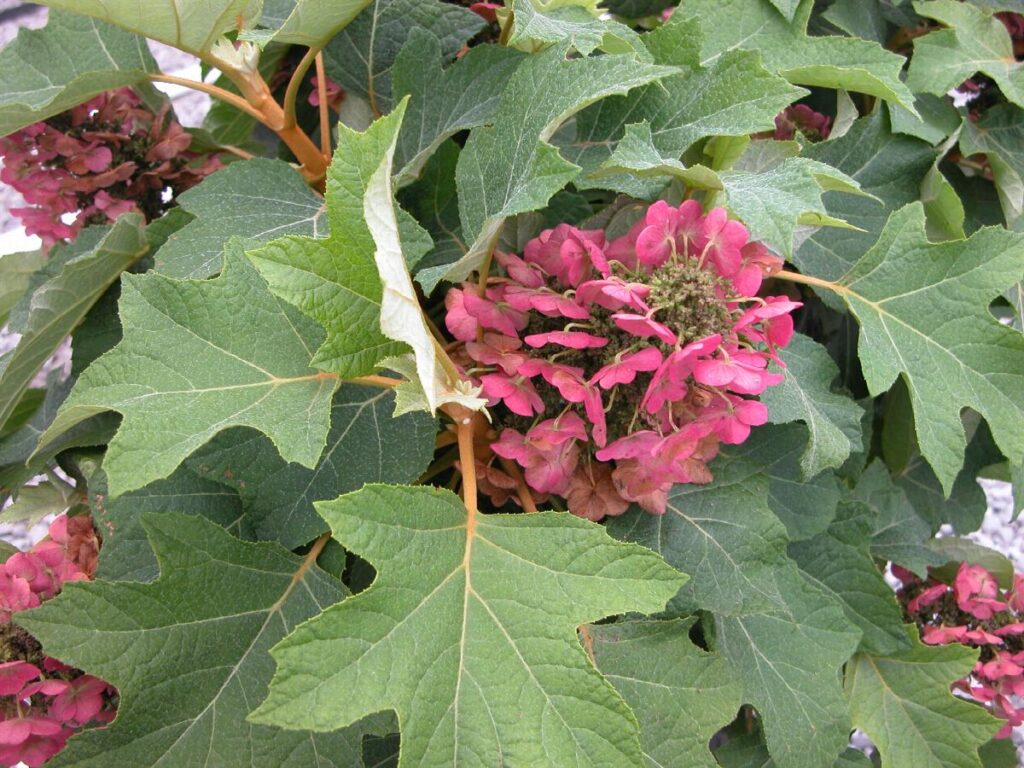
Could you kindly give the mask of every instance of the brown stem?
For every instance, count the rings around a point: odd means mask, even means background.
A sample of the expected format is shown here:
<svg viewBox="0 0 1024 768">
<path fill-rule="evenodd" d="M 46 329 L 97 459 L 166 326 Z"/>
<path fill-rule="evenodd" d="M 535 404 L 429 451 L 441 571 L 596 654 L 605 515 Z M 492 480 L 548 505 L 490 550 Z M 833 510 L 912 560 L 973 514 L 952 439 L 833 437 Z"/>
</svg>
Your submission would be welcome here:
<svg viewBox="0 0 1024 768">
<path fill-rule="evenodd" d="M 315 57 L 318 85 L 320 132 L 321 151 L 326 161 L 330 162 L 331 152 L 331 138 L 327 99 L 326 78 L 322 52 L 318 51 Z"/>
<path fill-rule="evenodd" d="M 368 375 L 348 380 L 348 383 L 357 384 L 382 388 L 392 388 L 405 382 L 402 380 L 384 376 L 374 375 Z"/>
<path fill-rule="evenodd" d="M 305 76 L 309 69 L 315 62 L 320 52 L 320 48 L 309 48 L 298 64 L 287 85 L 282 104 L 285 115 L 286 125 L 296 125 L 296 104 L 298 91 Z"/>
<path fill-rule="evenodd" d="M 846 287 L 834 282 L 786 270 L 782 270 L 771 275 L 774 279 L 779 279 L 826 289 L 836 293 L 842 294 L 849 293 Z"/>
<path fill-rule="evenodd" d="M 265 123 L 263 114 L 251 105 L 247 100 L 220 87 L 200 81 L 159 73 L 149 73 L 146 78 L 154 82 L 162 82 L 182 86 L 208 94 L 233 106 L 259 121 Z"/>
<path fill-rule="evenodd" d="M 500 462 L 505 472 L 511 476 L 516 482 L 517 495 L 524 509 L 528 513 L 533 513 L 538 511 L 530 490 L 518 466 L 511 460 L 501 457 Z"/>
<path fill-rule="evenodd" d="M 470 530 L 468 535 L 472 536 L 472 529 L 478 509 L 477 502 L 477 484 L 475 464 L 474 439 L 474 425 L 473 412 L 461 406 L 452 406 L 448 411 L 455 421 L 457 429 L 460 465 L 463 478 L 463 499 L 468 513 Z"/>
</svg>

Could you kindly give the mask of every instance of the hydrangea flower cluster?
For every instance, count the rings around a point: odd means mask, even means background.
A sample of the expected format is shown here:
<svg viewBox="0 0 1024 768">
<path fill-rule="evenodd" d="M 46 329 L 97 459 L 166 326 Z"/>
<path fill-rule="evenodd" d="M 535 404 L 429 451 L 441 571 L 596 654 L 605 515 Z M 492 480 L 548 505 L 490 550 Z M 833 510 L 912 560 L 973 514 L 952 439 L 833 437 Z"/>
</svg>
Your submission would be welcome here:
<svg viewBox="0 0 1024 768">
<path fill-rule="evenodd" d="M 0 157 L 4 158 L 0 179 L 18 191 L 30 205 L 12 209 L 29 234 L 38 235 L 46 245 L 74 237 L 87 223 L 104 224 L 129 211 L 140 211 L 149 220 L 158 217 L 171 203 L 171 198 L 195 184 L 221 165 L 214 155 L 201 156 L 188 150 L 193 137 L 169 115 L 169 104 L 155 114 L 144 106 L 133 90 L 126 88 L 100 95 L 46 121 L 33 124 L 0 139 Z"/>
<path fill-rule="evenodd" d="M 924 580 L 894 564 L 892 573 L 903 582 L 899 594 L 909 618 L 919 625 L 923 642 L 934 645 L 958 643 L 982 649 L 980 657 L 971 674 L 952 683 L 952 689 L 977 702 L 1006 723 L 995 737 L 1007 738 L 1013 728 L 1024 723 L 1024 575 L 1016 574 L 1010 590 L 1001 590 L 995 577 L 984 566 L 964 562 L 960 564 L 952 586 L 931 578 Z"/>
<path fill-rule="evenodd" d="M 697 202 L 689 199 L 676 208 L 662 201 L 653 204 L 627 234 L 609 242 L 602 230 L 581 230 L 563 223 L 526 244 L 524 255 L 494 253 L 505 274 L 489 278 L 484 288 L 468 283 L 446 294 L 446 327 L 461 343 L 453 356 L 496 409 L 495 418 L 504 428 L 491 451 L 522 466 L 527 485 L 541 496 L 564 496 L 572 513 L 594 520 L 623 513 L 632 501 L 656 515 L 665 512 L 668 491 L 674 483 L 705 483 L 713 479 L 706 463 L 718 453 L 720 443 L 739 444 L 768 419 L 766 407 L 754 398 L 783 377 L 766 369 L 793 334 L 792 311 L 800 305 L 784 296 L 757 297 L 764 277 L 783 264 L 760 244 L 748 240 L 748 230 L 719 207 L 705 214 Z M 516 483 L 491 462 L 477 467 L 481 489 L 502 504 Z"/>
<path fill-rule="evenodd" d="M 22 762 L 34 768 L 59 752 L 76 729 L 111 721 L 115 714 L 115 690 L 103 680 L 82 673 L 45 654 L 36 639 L 11 621 L 12 614 L 38 605 L 58 593 L 66 581 L 90 579 L 96 567 L 98 541 L 90 517 L 61 515 L 49 526 L 49 537 L 26 552 L 14 553 L 0 568 L 0 765 L 13 765 Z"/>
</svg>

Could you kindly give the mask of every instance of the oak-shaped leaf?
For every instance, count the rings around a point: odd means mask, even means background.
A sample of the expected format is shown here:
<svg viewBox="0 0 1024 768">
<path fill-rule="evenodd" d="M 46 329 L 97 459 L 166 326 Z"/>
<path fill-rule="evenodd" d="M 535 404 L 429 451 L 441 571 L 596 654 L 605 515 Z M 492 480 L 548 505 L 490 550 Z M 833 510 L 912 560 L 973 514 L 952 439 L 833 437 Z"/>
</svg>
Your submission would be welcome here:
<svg viewBox="0 0 1024 768">
<path fill-rule="evenodd" d="M 157 252 L 154 269 L 160 273 L 179 278 L 204 278 L 218 273 L 222 269 L 224 245 L 231 236 L 243 237 L 247 247 L 253 247 L 286 235 L 304 235 L 310 237 L 324 237 L 327 233 L 323 201 L 297 172 L 284 161 L 257 158 L 233 163 L 221 171 L 208 177 L 176 198 L 180 207 L 196 218 L 170 236 Z"/>
<path fill-rule="evenodd" d="M 362 725 L 330 734 L 288 732 L 247 723 L 244 717 L 265 692 L 274 668 L 267 649 L 295 626 L 346 596 L 344 585 L 315 566 L 316 550 L 301 558 L 275 544 L 242 542 L 202 517 L 167 513 L 144 515 L 142 521 L 160 564 L 161 578 L 150 584 L 99 581 L 67 583 L 61 596 L 17 617 L 56 657 L 109 681 L 119 690 L 118 718 L 109 727 L 87 731 L 73 738 L 49 766 L 112 766 L 215 765 L 227 768 L 348 768 L 360 764 Z"/>
<path fill-rule="evenodd" d="M 662 555 L 669 564 L 693 576 L 669 607 L 675 613 L 711 612 L 714 617 L 714 645 L 744 686 L 744 700 L 755 706 L 763 718 L 769 749 L 779 768 L 819 768 L 832 762 L 849 739 L 850 717 L 837 672 L 856 649 L 861 633 L 844 615 L 839 602 L 809 581 L 786 554 L 787 531 L 767 505 L 770 482 L 759 461 L 745 458 L 743 445 L 710 465 L 716 479 L 710 485 L 679 485 L 670 490 L 666 515 L 628 514 L 611 520 L 608 526 L 613 536 L 642 544 Z"/>
<path fill-rule="evenodd" d="M 979 705 L 955 697 L 949 690 L 951 683 L 969 673 L 978 659 L 978 649 L 955 645 L 933 647 L 921 644 L 916 628 L 907 625 L 906 631 L 912 648 L 886 656 L 857 654 L 845 670 L 845 688 L 850 701 L 854 725 L 863 731 L 877 748 L 885 765 L 927 768 L 983 768 L 977 750 L 998 730 L 1000 722 Z"/>
<path fill-rule="evenodd" d="M 677 72 L 675 67 L 648 64 L 629 54 L 611 54 L 581 58 L 567 58 L 568 46 L 563 43 L 526 58 L 509 79 L 491 124 L 473 128 L 458 160 L 457 177 L 462 233 L 470 247 L 468 253 L 450 267 L 444 278 L 460 281 L 480 265 L 508 217 L 543 207 L 555 193 L 576 177 L 581 168 L 563 157 L 549 141 L 557 129 L 578 111 L 608 96 L 626 93 L 633 88 L 651 83 Z"/>
<path fill-rule="evenodd" d="M 41 30 L 21 29 L 16 39 L 5 46 L 0 54 L 0 137 L 71 108 L 106 90 L 140 83 L 157 67 L 142 38 L 93 19 L 57 11 L 50 14 L 46 28 Z"/>
<path fill-rule="evenodd" d="M 798 0 L 791 19 L 787 20 L 768 0 L 686 0 L 682 11 L 688 16 L 700 19 L 706 37 L 700 57 L 706 63 L 735 49 L 759 51 L 765 68 L 797 84 L 865 93 L 898 103 L 912 110 L 914 101 L 912 94 L 899 76 L 905 59 L 868 40 L 832 35 L 809 35 L 807 31 L 814 5 L 813 0 Z"/>
<path fill-rule="evenodd" d="M 195 54 L 208 53 L 227 32 L 250 26 L 257 20 L 262 4 L 260 0 L 132 0 L 45 0 L 45 4 L 51 7 L 93 17 L 138 34 Z"/>
<path fill-rule="evenodd" d="M 910 394 L 920 452 L 936 473 L 948 495 L 963 464 L 966 442 L 960 411 L 972 407 L 986 419 L 997 445 L 1013 463 L 1024 459 L 1024 335 L 997 322 L 987 308 L 990 301 L 1019 280 L 1024 268 L 1024 235 L 993 226 L 980 229 L 967 239 L 934 244 L 927 239 L 923 206 L 918 202 L 893 213 L 875 245 L 834 284 L 825 284 L 841 296 L 860 324 L 859 355 L 868 389 L 874 396 L 887 390 L 901 374 Z"/>
<path fill-rule="evenodd" d="M 343 383 L 335 395 L 331 410 L 331 427 L 324 452 L 314 469 L 284 461 L 268 438 L 252 429 L 237 429 L 221 433 L 187 460 L 185 465 L 204 478 L 237 491 L 244 506 L 246 523 L 260 540 L 272 540 L 290 548 L 303 545 L 328 529 L 312 505 L 316 501 L 331 499 L 369 483 L 412 483 L 422 474 L 434 455 L 436 420 L 421 411 L 393 417 L 396 399 L 394 391 Z"/>
<path fill-rule="evenodd" d="M 269 435 L 285 460 L 313 466 L 323 450 L 328 432 L 331 396 L 338 384 L 337 377 L 310 368 L 309 360 L 324 332 L 314 323 L 276 298 L 235 244 L 228 243 L 223 274 L 216 280 L 181 281 L 154 274 L 124 276 L 119 308 L 124 338 L 86 369 L 39 442 L 40 448 L 90 416 L 113 409 L 124 417 L 103 461 L 113 496 L 170 475 L 186 457 L 220 431 L 232 426 L 250 426 Z"/>
<path fill-rule="evenodd" d="M 799 420 L 806 424 L 810 437 L 800 461 L 801 468 L 808 479 L 825 469 L 841 467 L 851 453 L 861 450 L 861 420 L 864 410 L 850 398 L 833 392 L 832 384 L 838 375 L 838 368 L 824 348 L 803 334 L 796 334 L 780 355 L 785 367 L 775 369 L 786 377 L 781 384 L 766 391 L 761 398 L 767 404 L 771 423 L 784 423 Z"/>
<path fill-rule="evenodd" d="M 327 331 L 326 339 L 313 356 L 313 366 L 350 378 L 369 373 L 381 359 L 407 351 L 405 345 L 388 338 L 381 330 L 382 281 L 375 263 L 376 244 L 363 207 L 368 204 L 381 208 L 394 206 L 392 199 L 369 199 L 371 178 L 384 165 L 390 170 L 395 140 L 403 112 L 402 108 L 375 122 L 362 134 L 339 123 L 337 149 L 327 175 L 326 209 L 330 235 L 322 238 L 288 235 L 247 253 L 276 294 L 319 322 Z M 373 194 L 389 194 L 391 188 L 375 190 Z"/>
<path fill-rule="evenodd" d="M 27 292 L 11 311 L 11 322 L 22 335 L 15 349 L 0 361 L 0 426 L 1 428 L 40 368 L 112 284 L 117 281 L 123 271 L 148 252 L 149 247 L 143 232 L 141 215 L 130 214 L 121 218 L 112 226 L 87 229 L 80 237 L 81 242 L 71 243 L 62 249 L 61 264 L 57 259 L 43 266 L 30 280 Z"/>
<path fill-rule="evenodd" d="M 624 611 L 659 611 L 685 580 L 650 550 L 613 541 L 600 527 L 564 513 L 520 515 L 481 515 L 467 510 L 453 493 L 424 487 L 367 486 L 360 491 L 316 505 L 342 545 L 369 561 L 379 572 L 372 586 L 301 626 L 271 651 L 278 665 L 268 698 L 249 718 L 255 722 L 327 732 L 347 725 L 368 714 L 389 709 L 397 711 L 402 739 L 400 766 L 506 765 L 563 766 L 568 764 L 643 766 L 635 718 L 611 685 L 591 666 L 576 635 L 577 625 Z"/>
<path fill-rule="evenodd" d="M 711 737 L 734 718 L 742 701 L 742 687 L 725 661 L 719 654 L 702 650 L 689 639 L 688 632 L 694 619 L 665 621 L 628 621 L 588 627 L 593 655 L 598 668 L 623 696 L 636 714 L 641 730 L 641 744 L 648 766 L 684 765 L 688 768 L 714 768 L 717 764 L 708 748 Z"/>
</svg>

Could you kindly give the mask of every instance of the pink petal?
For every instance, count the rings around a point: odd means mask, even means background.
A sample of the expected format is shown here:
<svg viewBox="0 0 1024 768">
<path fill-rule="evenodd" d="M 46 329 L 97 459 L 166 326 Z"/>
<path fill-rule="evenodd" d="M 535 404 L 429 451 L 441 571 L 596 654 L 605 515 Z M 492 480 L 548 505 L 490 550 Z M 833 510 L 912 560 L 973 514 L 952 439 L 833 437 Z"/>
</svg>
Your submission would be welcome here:
<svg viewBox="0 0 1024 768">
<path fill-rule="evenodd" d="M 550 344 L 554 344 L 580 350 L 583 349 L 604 347 L 609 343 L 608 339 L 598 337 L 584 332 L 574 331 L 555 331 L 544 333 L 527 335 L 524 340 L 527 344 L 535 348 L 541 347 Z"/>
<path fill-rule="evenodd" d="M 648 317 L 627 313 L 616 313 L 611 316 L 616 325 L 623 330 L 640 337 L 654 336 L 665 343 L 673 345 L 678 342 L 677 336 L 666 326 Z"/>
</svg>

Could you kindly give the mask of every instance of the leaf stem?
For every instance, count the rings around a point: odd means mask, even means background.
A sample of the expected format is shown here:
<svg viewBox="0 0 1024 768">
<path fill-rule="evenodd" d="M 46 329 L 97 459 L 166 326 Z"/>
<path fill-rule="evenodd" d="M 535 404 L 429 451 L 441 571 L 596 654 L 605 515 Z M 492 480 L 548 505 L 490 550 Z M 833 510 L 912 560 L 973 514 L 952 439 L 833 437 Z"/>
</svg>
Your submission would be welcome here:
<svg viewBox="0 0 1024 768">
<path fill-rule="evenodd" d="M 596 665 L 596 661 L 593 648 L 593 639 L 589 631 L 589 628 L 587 624 L 582 624 L 578 626 L 578 632 L 583 646 L 592 664 Z"/>
<path fill-rule="evenodd" d="M 319 110 L 321 151 L 326 162 L 330 163 L 331 153 L 331 138 L 327 99 L 326 77 L 323 60 L 322 51 L 318 51 L 315 58 L 318 83 Z"/>
<path fill-rule="evenodd" d="M 463 499 L 468 515 L 468 525 L 472 528 L 478 511 L 477 498 L 477 482 L 475 466 L 474 439 L 474 425 L 473 412 L 461 406 L 451 406 L 447 412 L 456 422 L 461 470 L 463 478 Z"/>
<path fill-rule="evenodd" d="M 786 270 L 782 270 L 771 275 L 774 278 L 826 289 L 839 294 L 844 294 L 849 292 L 846 287 L 834 282 Z"/>
<path fill-rule="evenodd" d="M 538 511 L 530 490 L 518 466 L 511 460 L 502 457 L 500 460 L 502 467 L 516 482 L 517 495 L 526 513 L 533 513 Z"/>
<path fill-rule="evenodd" d="M 358 377 L 348 380 L 348 383 L 370 386 L 381 388 L 393 388 L 405 382 L 403 380 L 377 375 L 369 375 Z"/>
<path fill-rule="evenodd" d="M 296 126 L 296 108 L 297 95 L 303 79 L 322 51 L 319 47 L 310 47 L 298 64 L 287 85 L 282 104 L 285 116 L 285 127 Z"/>
<path fill-rule="evenodd" d="M 263 113 L 251 105 L 247 100 L 220 87 L 200 81 L 159 73 L 150 73 L 147 77 L 152 81 L 184 86 L 194 90 L 206 93 L 231 105 L 262 123 L 273 129 L 266 121 Z"/>
</svg>

